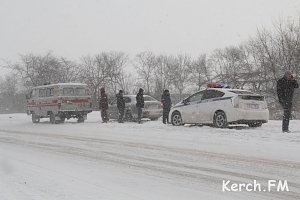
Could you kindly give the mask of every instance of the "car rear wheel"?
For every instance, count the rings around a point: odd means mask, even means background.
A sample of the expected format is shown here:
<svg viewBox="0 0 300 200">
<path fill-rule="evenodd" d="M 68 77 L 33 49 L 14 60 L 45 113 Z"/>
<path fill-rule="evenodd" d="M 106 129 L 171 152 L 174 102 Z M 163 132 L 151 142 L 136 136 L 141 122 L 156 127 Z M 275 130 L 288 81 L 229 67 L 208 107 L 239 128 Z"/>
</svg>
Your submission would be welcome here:
<svg viewBox="0 0 300 200">
<path fill-rule="evenodd" d="M 174 112 L 171 117 L 171 121 L 172 125 L 177 126 L 183 125 L 182 120 L 181 114 L 178 112 Z"/>
<path fill-rule="evenodd" d="M 214 118 L 214 126 L 218 128 L 226 128 L 228 126 L 226 114 L 222 111 L 219 111 L 215 113 Z"/>
<path fill-rule="evenodd" d="M 251 127 L 261 127 L 262 125 L 262 123 L 260 122 L 252 122 L 254 123 L 249 123 L 248 126 Z"/>
<path fill-rule="evenodd" d="M 159 119 L 157 117 L 155 118 L 150 118 L 151 121 L 155 121 Z"/>
<path fill-rule="evenodd" d="M 126 111 L 125 118 L 125 120 L 130 122 L 133 121 L 133 117 L 131 111 Z"/>
</svg>

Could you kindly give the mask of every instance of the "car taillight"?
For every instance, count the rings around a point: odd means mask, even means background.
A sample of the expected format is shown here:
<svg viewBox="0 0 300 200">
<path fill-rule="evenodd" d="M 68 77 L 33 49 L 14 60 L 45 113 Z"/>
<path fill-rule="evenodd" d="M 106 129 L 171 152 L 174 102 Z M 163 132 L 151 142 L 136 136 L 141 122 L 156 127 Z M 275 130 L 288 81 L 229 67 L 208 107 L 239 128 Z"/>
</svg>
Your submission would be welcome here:
<svg viewBox="0 0 300 200">
<path fill-rule="evenodd" d="M 234 108 L 239 108 L 239 98 L 237 97 L 232 97 L 231 100 L 231 102 Z"/>
</svg>

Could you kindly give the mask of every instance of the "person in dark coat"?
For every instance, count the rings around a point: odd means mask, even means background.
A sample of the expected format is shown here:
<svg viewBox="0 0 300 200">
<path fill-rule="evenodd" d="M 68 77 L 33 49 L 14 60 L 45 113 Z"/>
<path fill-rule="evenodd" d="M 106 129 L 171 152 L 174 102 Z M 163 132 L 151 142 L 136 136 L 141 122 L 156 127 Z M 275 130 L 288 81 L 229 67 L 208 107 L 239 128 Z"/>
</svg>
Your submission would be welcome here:
<svg viewBox="0 0 300 200">
<path fill-rule="evenodd" d="M 117 99 L 117 106 L 119 113 L 119 117 L 118 121 L 119 123 L 123 123 L 123 120 L 125 108 L 125 101 L 123 97 L 123 90 L 119 90 L 119 93 L 116 95 Z"/>
<path fill-rule="evenodd" d="M 289 129 L 289 120 L 291 115 L 293 96 L 294 90 L 295 88 L 299 88 L 299 86 L 298 82 L 294 79 L 292 74 L 291 71 L 286 71 L 284 77 L 278 80 L 277 83 L 277 93 L 279 101 L 284 110 L 283 120 L 282 125 L 282 131 L 285 132 L 290 132 Z"/>
<path fill-rule="evenodd" d="M 144 108 L 144 99 L 143 94 L 144 90 L 141 88 L 140 87 L 138 94 L 136 96 L 136 105 L 138 113 L 138 123 L 141 123 L 142 113 L 142 108 Z"/>
<path fill-rule="evenodd" d="M 170 110 L 170 109 L 172 106 L 172 102 L 170 96 L 169 90 L 164 90 L 164 91 L 161 97 L 161 101 L 163 108 L 163 123 L 166 124 L 166 122 L 169 123 L 168 117 Z"/>
<path fill-rule="evenodd" d="M 109 121 L 108 114 L 107 109 L 108 111 L 108 99 L 104 88 L 101 88 L 100 90 L 101 94 L 99 104 L 99 108 L 101 111 L 102 122 L 105 123 L 107 123 Z"/>
</svg>

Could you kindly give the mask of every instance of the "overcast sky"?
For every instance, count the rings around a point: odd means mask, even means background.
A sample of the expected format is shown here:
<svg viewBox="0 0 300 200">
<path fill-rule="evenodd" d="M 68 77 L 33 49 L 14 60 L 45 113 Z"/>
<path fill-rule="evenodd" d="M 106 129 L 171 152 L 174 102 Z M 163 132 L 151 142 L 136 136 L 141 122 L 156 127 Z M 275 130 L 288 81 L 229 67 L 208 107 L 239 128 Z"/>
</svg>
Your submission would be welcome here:
<svg viewBox="0 0 300 200">
<path fill-rule="evenodd" d="M 196 56 L 202 53 L 209 53 L 214 49 L 237 44 L 248 39 L 250 35 L 255 35 L 257 28 L 263 27 L 271 27 L 272 23 L 280 18 L 296 19 L 300 10 L 300 0 L 294 0 L 0 0 L 0 59 L 14 61 L 22 54 L 32 53 L 37 54 L 44 54 L 50 50 L 56 55 L 74 59 L 90 54 L 94 55 L 103 51 L 124 51 L 132 56 L 138 52 L 150 50 L 156 53 L 176 54 L 185 53 Z"/>
</svg>

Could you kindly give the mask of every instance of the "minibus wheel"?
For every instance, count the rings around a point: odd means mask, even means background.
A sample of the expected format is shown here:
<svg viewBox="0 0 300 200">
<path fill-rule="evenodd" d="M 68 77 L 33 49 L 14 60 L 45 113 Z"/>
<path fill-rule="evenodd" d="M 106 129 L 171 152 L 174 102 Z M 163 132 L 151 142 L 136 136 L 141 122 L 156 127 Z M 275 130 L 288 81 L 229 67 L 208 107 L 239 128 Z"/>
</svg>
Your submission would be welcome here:
<svg viewBox="0 0 300 200">
<path fill-rule="evenodd" d="M 35 114 L 32 114 L 32 122 L 35 123 L 39 123 L 40 121 L 40 116 Z"/>
<path fill-rule="evenodd" d="M 83 116 L 81 114 L 78 118 L 77 122 L 79 123 L 83 123 L 85 121 Z"/>
</svg>

